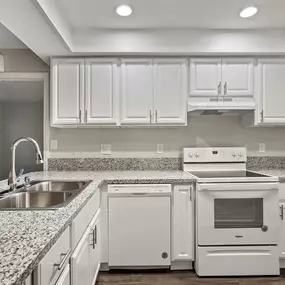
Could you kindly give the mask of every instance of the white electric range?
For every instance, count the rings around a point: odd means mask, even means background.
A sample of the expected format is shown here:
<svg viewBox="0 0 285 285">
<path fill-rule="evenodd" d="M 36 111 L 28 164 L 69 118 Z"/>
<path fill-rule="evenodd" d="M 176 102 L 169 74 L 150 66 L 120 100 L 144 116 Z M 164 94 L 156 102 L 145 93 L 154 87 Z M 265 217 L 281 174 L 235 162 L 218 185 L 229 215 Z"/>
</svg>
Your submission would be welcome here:
<svg viewBox="0 0 285 285">
<path fill-rule="evenodd" d="M 229 276 L 252 275 L 279 275 L 279 254 L 278 247 L 280 228 L 278 198 L 279 185 L 278 178 L 247 170 L 246 165 L 247 157 L 245 148 L 184 148 L 183 170 L 197 176 L 196 192 L 196 249 L 195 268 L 198 276 Z"/>
</svg>

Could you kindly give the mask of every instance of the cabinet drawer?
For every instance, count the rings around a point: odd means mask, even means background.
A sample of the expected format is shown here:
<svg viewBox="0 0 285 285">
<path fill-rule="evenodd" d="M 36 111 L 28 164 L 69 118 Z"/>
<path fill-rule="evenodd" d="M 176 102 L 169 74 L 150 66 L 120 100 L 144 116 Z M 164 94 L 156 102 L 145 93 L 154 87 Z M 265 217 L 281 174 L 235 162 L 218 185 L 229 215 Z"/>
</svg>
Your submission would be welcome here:
<svg viewBox="0 0 285 285">
<path fill-rule="evenodd" d="M 47 285 L 54 284 L 57 279 L 63 270 L 65 265 L 69 260 L 71 254 L 70 233 L 70 228 L 68 227 L 62 235 L 49 251 L 39 265 L 35 275 L 36 279 L 36 284 Z"/>
<path fill-rule="evenodd" d="M 72 222 L 71 229 L 71 239 L 72 249 L 74 249 L 78 243 L 81 237 L 85 231 L 91 220 L 99 208 L 100 202 L 100 192 L 98 188 L 96 191 L 89 201 Z"/>
</svg>

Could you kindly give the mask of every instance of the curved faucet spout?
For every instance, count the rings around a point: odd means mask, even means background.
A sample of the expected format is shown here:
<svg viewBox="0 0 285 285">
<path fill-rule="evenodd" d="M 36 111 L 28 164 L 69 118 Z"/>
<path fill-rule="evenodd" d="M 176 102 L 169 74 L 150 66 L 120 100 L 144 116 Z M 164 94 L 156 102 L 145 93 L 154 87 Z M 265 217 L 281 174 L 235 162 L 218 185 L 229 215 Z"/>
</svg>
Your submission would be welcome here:
<svg viewBox="0 0 285 285">
<path fill-rule="evenodd" d="M 36 163 L 39 164 L 43 163 L 43 159 L 41 151 L 39 146 L 37 142 L 33 139 L 29 137 L 25 137 L 27 138 L 20 138 L 16 140 L 13 144 L 11 148 L 11 167 L 9 175 L 8 183 L 11 191 L 15 190 L 17 185 L 17 179 L 22 175 L 17 176 L 16 174 L 15 167 L 15 154 L 17 146 L 22 142 L 29 142 L 34 146 L 36 153 Z"/>
</svg>

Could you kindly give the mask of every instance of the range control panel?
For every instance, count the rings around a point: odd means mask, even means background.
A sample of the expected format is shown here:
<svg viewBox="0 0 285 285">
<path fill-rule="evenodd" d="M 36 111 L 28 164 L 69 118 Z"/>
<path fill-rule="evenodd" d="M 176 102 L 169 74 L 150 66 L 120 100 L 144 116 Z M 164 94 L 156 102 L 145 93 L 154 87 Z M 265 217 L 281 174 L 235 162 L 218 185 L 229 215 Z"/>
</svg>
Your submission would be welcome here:
<svg viewBox="0 0 285 285">
<path fill-rule="evenodd" d="M 240 147 L 220 147 L 212 148 L 206 147 L 198 148 L 200 147 L 196 148 L 184 148 L 183 151 L 183 157 L 184 163 L 212 163 L 235 162 L 247 162 L 246 148 Z"/>
</svg>

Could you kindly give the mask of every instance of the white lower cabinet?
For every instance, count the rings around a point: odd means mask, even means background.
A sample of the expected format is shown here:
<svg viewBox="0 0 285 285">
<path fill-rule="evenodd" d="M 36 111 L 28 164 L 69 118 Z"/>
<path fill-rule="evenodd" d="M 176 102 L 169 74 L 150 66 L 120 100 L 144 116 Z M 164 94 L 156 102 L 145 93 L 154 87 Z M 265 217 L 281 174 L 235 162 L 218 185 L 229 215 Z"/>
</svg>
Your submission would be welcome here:
<svg viewBox="0 0 285 285">
<path fill-rule="evenodd" d="M 61 275 L 64 270 L 65 265 L 68 264 L 70 257 L 71 252 L 70 235 L 70 231 L 69 226 L 57 241 L 42 260 L 39 264 L 37 268 L 34 272 L 34 285 L 51 285 L 55 284 Z"/>
<path fill-rule="evenodd" d="M 71 257 L 71 275 L 72 285 L 86 284 L 90 284 L 90 277 L 89 260 L 90 244 L 89 246 L 90 240 L 90 236 L 89 229 L 87 229 L 79 243 L 76 249 Z"/>
<path fill-rule="evenodd" d="M 80 285 L 82 284 L 87 285 L 95 284 L 100 265 L 100 247 L 98 237 L 100 233 L 98 227 L 99 224 L 100 210 L 98 210 L 95 216 L 92 220 L 87 229 L 83 235 L 71 257 L 71 285 Z"/>
<path fill-rule="evenodd" d="M 89 226 L 92 236 L 92 240 L 91 247 L 89 247 L 90 253 L 90 258 L 89 262 L 90 268 L 90 280 L 92 285 L 95 284 L 98 274 L 100 267 L 101 257 L 100 259 L 101 253 L 101 244 L 100 239 L 101 235 L 100 222 L 100 218 L 101 214 L 99 209 L 97 213 L 91 222 Z"/>
<path fill-rule="evenodd" d="M 192 185 L 178 185 L 173 187 L 172 218 L 172 252 L 171 261 L 188 261 L 193 260 L 194 256 L 194 218 L 193 195 L 194 193 Z"/>
<path fill-rule="evenodd" d="M 279 204 L 280 208 L 280 220 L 281 226 L 280 237 L 279 248 L 280 254 L 280 258 L 285 259 L 285 218 L 285 202 Z"/>
</svg>

